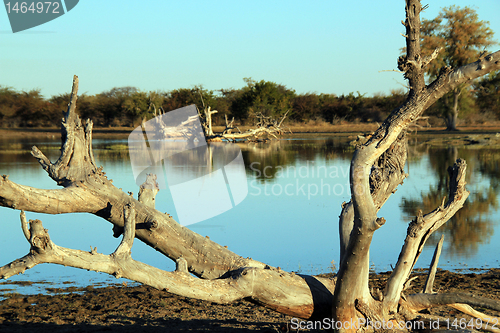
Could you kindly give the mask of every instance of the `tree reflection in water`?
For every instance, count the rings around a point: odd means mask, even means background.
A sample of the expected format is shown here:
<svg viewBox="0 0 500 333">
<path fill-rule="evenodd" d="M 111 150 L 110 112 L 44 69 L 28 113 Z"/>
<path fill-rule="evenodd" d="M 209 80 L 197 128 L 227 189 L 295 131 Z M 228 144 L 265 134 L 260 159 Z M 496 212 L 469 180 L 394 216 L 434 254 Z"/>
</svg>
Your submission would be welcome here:
<svg viewBox="0 0 500 333">
<path fill-rule="evenodd" d="M 447 169 L 458 158 L 466 159 L 468 165 L 467 180 L 471 194 L 462 209 L 447 223 L 440 229 L 445 235 L 448 254 L 470 257 L 476 254 L 480 245 L 492 240 L 495 221 L 491 216 L 499 208 L 497 196 L 500 190 L 500 154 L 498 150 L 472 145 L 465 148 L 435 148 L 410 143 L 409 148 L 410 177 L 412 177 L 412 163 L 428 156 L 429 166 L 426 177 L 436 176 L 436 180 L 418 197 L 408 194 L 404 196 L 400 205 L 405 218 L 405 223 L 413 219 L 420 208 L 424 214 L 439 206 L 448 190 L 448 176 Z M 317 134 L 308 136 L 282 140 L 275 140 L 264 143 L 238 143 L 243 153 L 247 174 L 254 177 L 260 183 L 273 182 L 279 177 L 279 172 L 300 165 L 313 166 L 308 162 L 315 161 L 319 164 L 336 165 L 341 161 L 348 163 L 352 155 L 352 151 L 346 143 L 353 138 L 328 135 L 319 138 Z M 29 152 L 34 140 L 13 139 L 0 141 L 0 163 L 15 165 L 20 168 L 39 171 L 39 166 Z M 98 164 L 113 162 L 129 163 L 128 149 L 124 140 L 94 140 L 94 151 Z M 49 157 L 54 159 L 59 152 L 55 147 L 59 144 L 59 140 L 50 138 L 36 142 L 49 152 Z M 440 236 L 439 232 L 432 235 L 429 245 L 435 244 Z"/>
<path fill-rule="evenodd" d="M 490 241 L 493 234 L 495 221 L 489 216 L 498 208 L 497 194 L 498 196 L 500 175 L 499 170 L 500 155 L 497 150 L 471 146 L 470 149 L 452 147 L 444 148 L 432 148 L 416 149 L 412 151 L 418 155 L 428 154 L 429 163 L 438 180 L 437 185 L 431 185 L 428 192 L 421 193 L 420 199 L 403 197 L 401 207 L 406 216 L 406 222 L 414 218 L 419 209 L 425 214 L 440 206 L 444 196 L 448 195 L 448 177 L 447 168 L 452 165 L 457 158 L 465 159 L 468 165 L 467 176 L 467 186 L 471 194 L 463 207 L 453 216 L 449 222 L 442 226 L 439 232 L 432 235 L 429 245 L 436 244 L 441 233 L 445 233 L 445 243 L 447 243 L 447 251 L 449 256 L 459 255 L 469 257 L 477 253 L 479 245 Z"/>
<path fill-rule="evenodd" d="M 348 136 L 338 137 L 329 136 L 328 138 L 312 139 L 311 138 L 284 140 L 275 140 L 264 143 L 239 143 L 243 156 L 248 174 L 255 176 L 257 180 L 261 182 L 272 181 L 282 172 L 288 167 L 293 167 L 298 163 L 302 162 L 312 166 L 314 161 L 321 160 L 350 160 L 353 152 L 346 149 L 346 144 L 349 140 Z"/>
</svg>

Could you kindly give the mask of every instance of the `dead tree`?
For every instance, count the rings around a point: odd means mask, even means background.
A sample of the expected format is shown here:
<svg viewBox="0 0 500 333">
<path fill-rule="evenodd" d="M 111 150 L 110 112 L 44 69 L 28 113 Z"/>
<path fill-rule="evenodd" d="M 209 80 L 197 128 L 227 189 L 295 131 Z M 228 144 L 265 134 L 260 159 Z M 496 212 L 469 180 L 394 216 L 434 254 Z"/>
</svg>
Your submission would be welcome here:
<svg viewBox="0 0 500 333">
<path fill-rule="evenodd" d="M 426 109 L 446 93 L 462 83 L 470 81 L 500 67 L 500 50 L 474 62 L 459 68 L 443 67 L 435 81 L 426 86 L 424 78 L 425 67 L 439 55 L 440 49 L 436 49 L 429 57 L 422 58 L 420 50 L 420 15 L 422 8 L 419 0 L 406 0 L 406 19 L 403 23 L 406 28 L 406 44 L 407 54 L 398 58 L 398 67 L 409 82 L 410 89 L 406 101 L 399 107 L 393 111 L 367 142 L 356 150 L 351 163 L 350 178 L 352 198 L 350 202 L 344 205 L 340 220 L 341 248 L 341 262 L 334 295 L 333 318 L 342 322 L 361 317 L 376 321 L 393 319 L 398 314 L 404 313 L 408 314 L 427 307 L 446 304 L 444 300 L 448 297 L 448 304 L 472 302 L 460 295 L 447 295 L 442 297 L 431 294 L 421 294 L 402 297 L 403 288 L 429 235 L 447 221 L 457 210 L 461 208 L 469 193 L 465 190 L 464 176 L 466 167 L 465 161 L 459 159 L 450 170 L 450 186 L 448 199 L 443 198 L 442 205 L 426 215 L 419 214 L 409 225 L 407 235 L 397 263 L 385 289 L 373 297 L 368 288 L 369 250 L 373 233 L 384 225 L 386 219 L 377 217 L 377 212 L 390 195 L 405 178 L 403 167 L 406 161 L 406 145 L 405 136 L 408 126 L 415 120 L 419 118 Z"/>
<path fill-rule="evenodd" d="M 461 207 L 469 194 L 465 187 L 466 162 L 460 159 L 449 169 L 450 181 L 449 194 L 435 210 L 426 214 L 421 213 L 409 224 L 406 238 L 397 263 L 384 290 L 369 290 L 369 249 L 374 232 L 384 225 L 386 219 L 377 216 L 377 212 L 405 178 L 404 167 L 406 160 L 406 129 L 432 104 L 446 93 L 461 84 L 500 68 L 500 51 L 488 55 L 475 62 L 459 68 L 443 68 L 435 81 L 426 85 L 424 79 L 425 68 L 438 54 L 439 50 L 429 57 L 423 59 L 420 54 L 420 14 L 422 7 L 419 0 L 406 0 L 406 32 L 407 54 L 398 59 L 398 67 L 409 81 L 410 89 L 407 99 L 401 106 L 395 109 L 372 136 L 354 152 L 350 170 L 351 201 L 343 205 L 339 223 L 341 250 L 340 268 L 336 277 L 331 279 L 289 273 L 249 258 L 244 258 L 180 225 L 168 215 L 154 209 L 154 197 L 157 191 L 153 178 L 149 179 L 137 199 L 116 188 L 95 163 L 92 148 L 92 123 L 89 119 L 83 123 L 75 112 L 79 79 L 74 77 L 70 103 L 62 122 L 62 146 L 60 158 L 53 164 L 38 148 L 33 147 L 32 154 L 52 179 L 63 188 L 54 190 L 43 190 L 17 184 L 4 176 L 0 177 L 0 205 L 21 211 L 21 227 L 31 248 L 27 255 L 0 268 L 0 278 L 9 278 L 41 263 L 52 263 L 108 273 L 118 277 L 124 277 L 174 294 L 221 303 L 227 303 L 244 299 L 292 316 L 308 319 L 332 318 L 340 331 L 354 331 L 360 328 L 373 328 L 362 323 L 391 323 L 393 329 L 399 323 L 424 316 L 417 311 L 437 306 L 448 305 L 477 318 L 490 318 L 470 308 L 474 306 L 500 311 L 500 302 L 467 294 L 432 294 L 432 283 L 438 256 L 434 261 L 425 290 L 419 294 L 405 295 L 403 291 L 426 240 Z M 96 215 L 112 223 L 116 230 L 123 230 L 123 239 L 117 249 L 110 255 L 64 248 L 54 244 L 39 220 L 27 221 L 24 211 L 54 214 L 84 212 Z M 177 262 L 176 271 L 168 272 L 133 260 L 129 254 L 135 237 Z"/>
<path fill-rule="evenodd" d="M 278 120 L 260 114 L 256 115 L 257 122 L 255 127 L 242 132 L 239 128 L 234 125 L 234 116 L 230 122 L 225 114 L 226 128 L 220 133 L 214 133 L 212 126 L 212 115 L 218 112 L 217 110 L 211 110 L 211 107 L 204 107 L 203 112 L 198 111 L 207 141 L 220 141 L 224 140 L 226 141 L 257 140 L 261 137 L 265 136 L 269 137 L 270 136 L 276 139 L 285 132 L 283 123 L 289 112 L 289 110 Z M 236 128 L 239 133 L 232 133 Z"/>
</svg>

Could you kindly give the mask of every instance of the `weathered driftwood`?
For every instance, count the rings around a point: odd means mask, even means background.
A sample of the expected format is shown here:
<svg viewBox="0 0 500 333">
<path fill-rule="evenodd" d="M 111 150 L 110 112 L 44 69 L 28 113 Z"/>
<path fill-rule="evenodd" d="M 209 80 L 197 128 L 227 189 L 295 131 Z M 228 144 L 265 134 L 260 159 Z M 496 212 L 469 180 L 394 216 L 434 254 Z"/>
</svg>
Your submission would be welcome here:
<svg viewBox="0 0 500 333">
<path fill-rule="evenodd" d="M 92 251 L 90 253 L 57 247 L 46 234 L 35 239 L 45 239 L 34 245 L 30 240 L 31 250 L 28 255 L 0 268 L 0 277 L 7 278 L 43 262 L 52 263 L 99 271 L 127 278 L 178 294 L 223 303 L 245 298 L 281 312 L 304 318 L 327 315 L 327 307 L 314 308 L 314 299 L 322 304 L 330 304 L 335 280 L 298 275 L 280 270 L 251 259 L 238 256 L 226 248 L 180 225 L 167 214 L 154 210 L 154 197 L 158 191 L 154 176 L 150 175 L 141 187 L 138 200 L 116 188 L 101 169 L 96 167 L 91 148 L 91 135 L 92 121 L 87 121 L 84 127 L 75 111 L 79 79 L 75 76 L 68 110 L 63 120 L 63 136 L 65 140 L 62 146 L 61 155 L 57 162 L 52 163 L 34 146 L 32 152 L 52 179 L 65 188 L 57 190 L 42 190 L 16 184 L 6 176 L 0 177 L 0 205 L 25 211 L 43 212 L 49 214 L 80 212 L 92 213 L 113 223 L 115 236 L 121 235 L 126 221 L 126 208 L 132 205 L 136 225 L 135 236 L 173 260 L 185 262 L 184 266 L 198 278 L 160 270 L 129 259 L 117 262 L 116 255 L 106 256 Z"/>
<path fill-rule="evenodd" d="M 263 136 L 270 136 L 278 140 L 278 135 L 282 135 L 285 131 L 283 123 L 289 112 L 288 111 L 278 120 L 259 114 L 256 116 L 257 120 L 256 126 L 244 132 L 234 125 L 234 116 L 230 122 L 225 114 L 226 128 L 220 133 L 214 133 L 212 127 L 212 114 L 219 112 L 216 110 L 212 110 L 209 106 L 203 109 L 203 115 L 200 111 L 201 120 L 207 141 L 230 141 L 232 142 L 244 140 L 257 140 Z M 236 128 L 239 133 L 232 133 Z"/>
<path fill-rule="evenodd" d="M 78 77 L 74 78 L 70 102 L 62 123 L 62 146 L 60 158 L 54 164 L 37 148 L 33 146 L 32 153 L 49 176 L 63 188 L 56 190 L 44 190 L 16 184 L 4 176 L 0 177 L 0 206 L 21 210 L 22 230 L 30 245 L 30 251 L 26 256 L 0 268 L 0 277 L 5 278 L 18 274 L 40 263 L 53 263 L 98 271 L 127 278 L 180 295 L 222 303 L 245 299 L 280 312 L 302 318 L 317 319 L 329 317 L 339 322 L 357 322 L 360 318 L 370 322 L 408 320 L 426 316 L 416 311 L 436 306 L 449 305 L 463 312 L 479 318 L 485 316 L 468 305 L 500 310 L 499 302 L 465 294 L 432 294 L 432 270 L 429 284 L 424 293 L 404 296 L 403 291 L 409 281 L 412 270 L 429 236 L 461 208 L 468 195 L 465 185 L 466 162 L 460 159 L 449 169 L 450 183 L 449 194 L 440 207 L 426 214 L 420 213 L 410 224 L 398 261 L 384 290 L 368 290 L 369 250 L 374 232 L 386 223 L 385 219 L 377 216 L 377 212 L 406 177 L 404 170 L 407 146 L 405 133 L 409 126 L 433 103 L 447 92 L 462 83 L 500 69 L 500 51 L 488 55 L 471 64 L 458 68 L 443 68 L 436 80 L 426 86 L 424 79 L 425 66 L 436 57 L 437 52 L 425 59 L 420 57 L 419 34 L 421 5 L 418 0 L 406 0 L 406 25 L 407 55 L 399 58 L 398 65 L 409 81 L 410 89 L 407 100 L 390 114 L 386 121 L 354 153 L 350 170 L 351 201 L 343 205 L 339 223 L 341 249 L 340 268 L 336 278 L 328 279 L 289 273 L 248 258 L 244 258 L 180 225 L 167 214 L 157 211 L 154 207 L 154 198 L 158 190 L 154 176 L 150 176 L 140 190 L 140 196 L 136 199 L 115 187 L 102 170 L 96 166 L 92 151 L 92 122 L 88 119 L 83 125 L 75 110 L 77 101 Z M 49 214 L 85 212 L 101 217 L 114 225 L 115 236 L 123 235 L 123 240 L 112 255 L 98 254 L 95 249 L 87 252 L 63 248 L 53 243 L 39 220 L 27 222 L 24 210 Z M 129 252 L 135 237 L 177 262 L 177 270 L 168 272 L 134 261 Z M 353 331 L 360 327 L 342 325 L 339 331 Z M 226 134 L 238 139 L 238 134 L 228 130 Z"/>
<path fill-rule="evenodd" d="M 192 116 L 176 126 L 164 123 L 162 115 L 166 115 L 162 108 L 158 111 L 158 118 L 156 108 L 154 108 L 154 113 L 155 117 L 147 122 L 143 118 L 142 127 L 143 131 L 146 132 L 146 126 L 154 127 L 154 130 L 150 130 L 149 133 L 154 133 L 153 139 L 172 139 L 189 140 L 195 138 L 199 130 L 198 118 L 201 122 L 202 129 L 207 142 L 222 141 L 238 141 L 257 140 L 261 137 L 265 136 L 277 139 L 284 131 L 283 123 L 289 112 L 288 111 L 278 120 L 263 116 L 262 114 L 256 115 L 257 121 L 255 128 L 251 128 L 244 132 L 234 125 L 234 116 L 230 122 L 225 114 L 226 127 L 221 133 L 214 133 L 212 122 L 212 115 L 218 113 L 217 109 L 213 111 L 209 105 L 208 107 L 204 107 L 203 112 L 198 109 L 198 116 Z M 232 133 L 236 129 L 239 133 Z"/>
</svg>

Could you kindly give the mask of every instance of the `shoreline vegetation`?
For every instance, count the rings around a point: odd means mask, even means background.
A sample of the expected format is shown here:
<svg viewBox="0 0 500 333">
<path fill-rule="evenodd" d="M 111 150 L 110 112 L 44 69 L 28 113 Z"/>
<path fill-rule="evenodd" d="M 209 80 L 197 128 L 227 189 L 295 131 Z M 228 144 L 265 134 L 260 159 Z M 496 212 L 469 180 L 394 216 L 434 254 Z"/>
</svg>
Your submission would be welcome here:
<svg viewBox="0 0 500 333">
<path fill-rule="evenodd" d="M 222 126 L 229 123 L 239 126 L 249 126 L 257 124 L 260 119 L 280 119 L 287 113 L 286 122 L 290 127 L 303 124 L 316 129 L 308 131 L 330 131 L 332 126 L 356 126 L 369 123 L 373 124 L 382 122 L 394 108 L 398 107 L 406 100 L 407 92 L 403 89 L 393 90 L 388 93 L 376 93 L 371 96 L 357 92 L 338 95 L 334 93 L 297 93 L 294 89 L 278 83 L 264 80 L 259 81 L 244 77 L 244 85 L 239 88 L 209 90 L 201 86 L 196 86 L 168 91 L 142 91 L 134 87 L 116 87 L 110 90 L 91 95 L 83 93 L 78 98 L 78 113 L 82 119 L 92 118 L 95 128 L 136 127 L 144 120 L 153 119 L 157 114 L 194 104 L 200 111 L 209 108 L 217 111 L 212 118 L 212 124 Z M 51 96 L 43 96 L 40 90 L 20 91 L 5 85 L 0 85 L 0 128 L 17 128 L 28 127 L 37 128 L 50 127 L 60 122 L 61 114 L 66 108 L 71 94 L 67 93 Z M 500 121 L 500 105 L 498 97 L 498 83 L 500 79 L 500 71 L 496 71 L 481 79 L 475 80 L 470 87 L 462 91 L 453 112 L 459 111 L 456 126 L 481 126 Z M 429 107 L 420 121 L 421 125 L 428 125 L 440 127 L 448 124 L 450 112 L 449 102 L 443 99 Z"/>
<path fill-rule="evenodd" d="M 178 296 L 146 286 L 128 286 L 124 283 L 101 287 L 88 286 L 84 288 L 48 288 L 48 294 L 24 295 L 10 291 L 3 294 L 4 300 L 0 301 L 0 332 L 34 331 L 43 333 L 68 332 L 99 332 L 104 331 L 137 332 L 156 332 L 161 329 L 171 332 L 200 331 L 235 332 L 297 332 L 294 328 L 302 319 L 293 318 L 242 300 L 233 304 L 223 305 Z M 467 269 L 455 271 L 437 270 L 435 287 L 438 291 L 474 293 L 479 296 L 500 299 L 500 268 L 491 269 Z M 444 321 L 449 318 L 449 325 L 453 325 L 453 320 L 458 317 L 457 327 L 463 317 L 467 323 L 472 319 L 451 308 L 443 308 L 436 310 L 432 309 L 430 314 L 439 316 Z M 406 292 L 410 294 L 422 291 L 427 275 L 427 269 L 418 269 L 413 272 L 414 279 Z M 383 272 L 376 274 L 370 274 L 370 287 L 383 288 L 391 272 Z M 430 326 L 425 313 L 416 321 L 419 325 Z M 302 327 L 313 325 L 303 320 Z M 315 328 L 304 331 L 313 332 L 321 332 Z M 493 321 L 490 326 L 496 325 Z"/>
<path fill-rule="evenodd" d="M 325 124 L 315 125 L 303 124 L 287 125 L 288 131 L 281 136 L 285 138 L 296 135 L 309 134 L 337 134 L 340 136 L 347 136 L 373 132 L 381 124 L 375 123 L 348 123 L 344 124 Z M 495 134 L 500 132 L 500 122 L 493 122 L 487 125 L 474 125 L 458 127 L 458 131 L 446 131 L 446 126 L 418 128 L 411 133 L 416 134 L 432 134 L 450 136 L 455 136 L 475 134 Z M 50 127 L 34 128 L 30 127 L 8 128 L 0 128 L 0 138 L 31 137 L 56 137 L 60 136 L 61 131 L 60 127 Z M 126 139 L 135 127 L 93 127 L 93 138 L 105 138 Z M 222 132 L 225 126 L 213 126 L 214 132 Z M 245 131 L 251 128 L 251 126 L 239 126 L 240 131 Z"/>
</svg>

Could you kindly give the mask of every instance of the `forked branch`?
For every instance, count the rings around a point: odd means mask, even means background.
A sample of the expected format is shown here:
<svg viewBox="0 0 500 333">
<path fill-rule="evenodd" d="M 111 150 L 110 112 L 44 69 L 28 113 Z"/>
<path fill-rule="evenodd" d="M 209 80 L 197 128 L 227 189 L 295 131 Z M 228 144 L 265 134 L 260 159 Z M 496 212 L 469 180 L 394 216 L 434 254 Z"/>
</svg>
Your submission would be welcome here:
<svg viewBox="0 0 500 333">
<path fill-rule="evenodd" d="M 407 235 L 397 263 L 387 283 L 384 293 L 384 304 L 385 308 L 388 313 L 394 313 L 399 302 L 404 285 L 408 278 L 426 242 L 430 235 L 451 218 L 463 205 L 469 194 L 465 187 L 466 161 L 458 159 L 453 167 L 449 167 L 450 181 L 449 195 L 447 203 L 444 200 L 442 205 L 426 215 L 419 214 L 408 226 Z"/>
<path fill-rule="evenodd" d="M 376 163 L 386 153 L 394 150 L 394 144 L 415 120 L 419 118 L 426 109 L 446 93 L 461 84 L 500 68 L 500 50 L 471 64 L 456 69 L 444 68 L 436 80 L 426 87 L 424 78 L 425 66 L 438 55 L 439 49 L 429 57 L 422 59 L 420 47 L 420 14 L 423 9 L 419 0 L 406 0 L 406 19 L 404 23 L 406 30 L 406 46 L 407 54 L 398 60 L 398 67 L 409 81 L 410 89 L 407 99 L 401 106 L 393 110 L 389 116 L 366 143 L 357 148 L 352 159 L 350 173 L 351 195 L 351 203 L 344 205 L 341 217 L 341 262 L 334 299 L 333 316 L 337 321 L 351 320 L 361 315 L 355 306 L 356 302 L 372 308 L 377 307 L 368 287 L 369 250 L 374 232 L 382 226 L 384 219 L 377 217 L 378 206 L 370 182 L 379 171 Z M 420 215 L 409 227 L 407 238 L 398 262 L 384 293 L 384 317 L 389 318 L 397 309 L 403 287 L 429 235 L 452 216 L 463 204 L 468 194 L 464 189 L 463 175 L 456 175 L 456 179 L 463 179 L 454 185 L 452 181 L 448 203 L 425 216 Z M 454 171 L 465 173 L 465 162 L 456 162 L 460 165 Z"/>
<path fill-rule="evenodd" d="M 74 76 L 73 81 L 71 99 L 62 123 L 63 140 L 60 158 L 54 164 L 39 150 L 34 146 L 32 153 L 51 177 L 64 188 L 56 190 L 44 190 L 16 184 L 8 179 L 7 175 L 0 177 L 0 206 L 16 209 L 51 214 L 81 212 L 92 213 L 113 223 L 117 236 L 123 227 L 123 213 L 126 204 L 132 201 L 136 211 L 136 221 L 141 227 L 136 230 L 136 236 L 147 244 L 174 260 L 182 257 L 187 261 L 190 272 L 201 277 L 211 279 L 220 277 L 229 270 L 245 267 L 265 267 L 263 263 L 237 255 L 226 248 L 180 225 L 170 215 L 157 211 L 153 205 L 154 193 L 153 185 L 149 194 L 151 200 L 146 200 L 148 190 L 145 188 L 138 202 L 113 185 L 102 170 L 95 166 L 91 142 L 92 122 L 87 120 L 84 126 L 76 113 L 76 107 L 78 84 L 78 77 Z"/>
<path fill-rule="evenodd" d="M 29 220 L 29 231 L 24 212 L 21 213 L 21 222 L 23 231 L 31 246 L 29 254 L 11 263 L 0 268 L 0 278 L 7 278 L 43 263 L 52 263 L 110 274 L 118 278 L 125 278 L 179 295 L 219 303 L 229 303 L 245 298 L 280 312 L 303 318 L 324 318 L 329 307 L 315 308 L 315 304 L 329 305 L 335 283 L 335 279 L 317 278 L 289 273 L 267 266 L 263 269 L 252 267 L 241 268 L 227 273 L 223 278 L 211 280 L 195 278 L 188 273 L 186 260 L 181 257 L 177 261 L 177 266 L 174 272 L 165 271 L 131 259 L 131 251 L 135 230 L 135 210 L 133 204 L 127 204 L 124 210 L 124 233 L 122 241 L 115 251 L 109 255 L 100 254 L 93 250 L 89 252 L 60 247 L 52 242 L 47 231 L 39 220 Z"/>
</svg>

